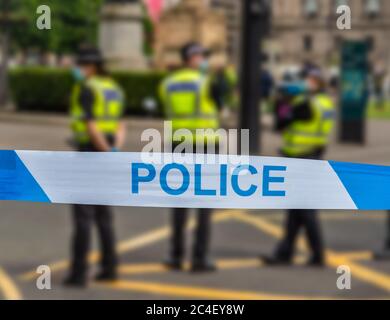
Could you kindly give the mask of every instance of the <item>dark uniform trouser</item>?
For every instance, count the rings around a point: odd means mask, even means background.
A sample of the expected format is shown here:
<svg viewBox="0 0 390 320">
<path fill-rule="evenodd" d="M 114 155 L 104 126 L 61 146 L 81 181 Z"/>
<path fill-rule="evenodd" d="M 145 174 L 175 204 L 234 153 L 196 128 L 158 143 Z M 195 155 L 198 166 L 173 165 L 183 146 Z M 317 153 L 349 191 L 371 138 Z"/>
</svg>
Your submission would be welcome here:
<svg viewBox="0 0 390 320">
<path fill-rule="evenodd" d="M 385 246 L 386 250 L 390 250 L 390 211 L 388 211 L 387 216 L 387 236 Z"/>
<path fill-rule="evenodd" d="M 101 265 L 102 271 L 110 273 L 115 271 L 118 261 L 115 246 L 115 239 L 113 225 L 112 211 L 110 207 L 106 206 L 80 205 L 73 205 L 73 215 L 74 231 L 72 245 L 72 275 L 78 277 L 85 277 L 88 267 L 88 253 L 90 248 L 91 238 L 91 230 L 95 222 L 98 230 L 101 253 Z M 86 145 L 84 146 L 79 146 L 78 151 L 82 152 L 91 151 L 96 151 L 92 145 Z"/>
<path fill-rule="evenodd" d="M 298 235 L 301 228 L 304 228 L 312 254 L 312 260 L 323 260 L 324 250 L 320 225 L 318 218 L 318 214 L 317 210 L 306 210 L 296 209 L 294 210 L 289 210 L 288 212 L 285 237 L 278 246 L 276 250 L 276 257 L 285 260 L 290 260 L 294 252 L 295 243 Z M 320 150 L 312 155 L 310 155 L 305 157 L 305 159 L 321 159 L 324 150 Z"/>
<path fill-rule="evenodd" d="M 312 251 L 314 260 L 323 260 L 323 248 L 322 237 L 317 215 L 318 215 L 317 210 L 289 210 L 286 225 L 286 233 L 285 237 L 279 245 L 276 252 L 276 257 L 286 260 L 290 260 L 293 254 L 295 243 L 301 227 L 305 229 L 309 244 Z"/>
<path fill-rule="evenodd" d="M 74 223 L 73 250 L 73 258 L 72 271 L 73 275 L 82 277 L 85 276 L 88 268 L 88 263 L 87 258 L 90 247 L 91 237 L 91 229 L 95 221 L 98 231 L 102 256 L 101 263 L 101 267 L 104 272 L 114 272 L 117 264 L 117 260 L 115 248 L 115 240 L 112 223 L 112 213 L 110 207 L 104 206 L 74 205 L 73 217 Z"/>
<path fill-rule="evenodd" d="M 211 222 L 212 210 L 208 209 L 197 209 L 197 224 L 193 248 L 193 261 L 200 262 L 205 262 L 209 249 L 211 226 Z M 174 208 L 172 216 L 172 226 L 171 249 L 171 257 L 176 260 L 182 260 L 184 256 L 185 246 L 185 234 L 188 217 L 188 209 L 184 208 Z M 218 152 L 218 146 L 216 146 L 216 152 Z M 194 150 L 196 150 L 196 146 L 194 146 Z M 176 147 L 174 143 L 173 148 Z"/>
<path fill-rule="evenodd" d="M 206 258 L 208 252 L 210 239 L 211 219 L 211 209 L 199 209 L 198 211 L 197 220 L 198 218 L 193 251 L 193 260 L 196 261 L 204 262 Z M 172 238 L 172 249 L 171 256 L 175 259 L 181 260 L 184 256 L 185 244 L 185 231 L 186 225 L 188 218 L 188 209 L 182 208 L 173 209 L 172 222 L 173 229 Z"/>
</svg>

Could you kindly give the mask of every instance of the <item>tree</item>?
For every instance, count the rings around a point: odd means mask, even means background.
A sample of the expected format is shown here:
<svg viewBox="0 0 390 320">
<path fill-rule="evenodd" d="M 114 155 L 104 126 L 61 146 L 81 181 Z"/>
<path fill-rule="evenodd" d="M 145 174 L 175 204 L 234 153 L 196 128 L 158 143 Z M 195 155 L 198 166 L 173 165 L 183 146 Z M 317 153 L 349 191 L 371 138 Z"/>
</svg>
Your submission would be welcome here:
<svg viewBox="0 0 390 320">
<path fill-rule="evenodd" d="M 97 39 L 97 32 L 100 10 L 103 0 L 74 0 L 70 1 L 58 0 L 48 0 L 44 3 L 51 8 L 52 20 L 52 30 L 39 30 L 36 26 L 36 21 L 38 17 L 37 8 L 42 4 L 42 0 L 13 0 L 11 10 L 14 15 L 24 17 L 26 22 L 22 25 L 17 25 L 12 28 L 12 42 L 13 48 L 24 50 L 28 48 L 33 48 L 45 51 L 53 51 L 59 53 L 72 53 L 82 43 L 91 43 L 95 44 Z"/>
</svg>

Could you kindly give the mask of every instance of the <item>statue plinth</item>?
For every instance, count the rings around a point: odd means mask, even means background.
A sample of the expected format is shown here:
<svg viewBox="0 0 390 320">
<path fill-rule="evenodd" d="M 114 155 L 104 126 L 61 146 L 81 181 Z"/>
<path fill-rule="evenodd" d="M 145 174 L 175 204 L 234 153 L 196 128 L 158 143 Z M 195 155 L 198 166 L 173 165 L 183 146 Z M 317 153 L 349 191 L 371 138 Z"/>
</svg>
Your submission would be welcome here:
<svg viewBox="0 0 390 320">
<path fill-rule="evenodd" d="M 102 9 L 101 16 L 101 21 L 99 33 L 99 39 L 100 47 L 107 62 L 108 67 L 112 69 L 129 69 L 142 70 L 147 68 L 147 62 L 143 54 L 143 26 L 142 22 L 143 16 L 142 6 L 138 2 L 130 1 L 119 2 L 117 1 L 112 1 L 105 4 Z"/>
<path fill-rule="evenodd" d="M 180 49 L 185 44 L 192 41 L 198 42 L 213 52 L 210 62 L 213 67 L 218 67 L 227 64 L 227 32 L 226 19 L 223 13 L 211 9 L 205 5 L 205 1 L 197 0 L 182 0 L 177 6 L 165 11 L 160 20 L 156 36 L 155 49 L 155 63 L 158 68 L 164 69 L 177 67 L 181 65 Z"/>
</svg>

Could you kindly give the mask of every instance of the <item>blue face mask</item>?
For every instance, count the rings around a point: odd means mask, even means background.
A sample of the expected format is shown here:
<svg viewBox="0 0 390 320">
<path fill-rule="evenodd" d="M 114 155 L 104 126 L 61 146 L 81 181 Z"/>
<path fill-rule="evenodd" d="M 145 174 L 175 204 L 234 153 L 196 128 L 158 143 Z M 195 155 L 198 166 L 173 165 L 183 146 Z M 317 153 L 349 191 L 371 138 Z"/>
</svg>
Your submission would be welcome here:
<svg viewBox="0 0 390 320">
<path fill-rule="evenodd" d="M 200 65 L 199 68 L 202 73 L 207 73 L 209 69 L 209 64 L 207 60 L 203 60 Z"/>
<path fill-rule="evenodd" d="M 81 83 L 81 81 L 85 80 L 85 77 L 80 68 L 73 68 L 72 71 L 72 75 L 76 81 L 80 81 Z"/>
<path fill-rule="evenodd" d="M 296 82 L 286 83 L 282 84 L 281 89 L 281 91 L 285 94 L 291 95 L 294 96 L 306 93 L 308 90 L 306 83 L 302 81 L 303 82 Z"/>
</svg>

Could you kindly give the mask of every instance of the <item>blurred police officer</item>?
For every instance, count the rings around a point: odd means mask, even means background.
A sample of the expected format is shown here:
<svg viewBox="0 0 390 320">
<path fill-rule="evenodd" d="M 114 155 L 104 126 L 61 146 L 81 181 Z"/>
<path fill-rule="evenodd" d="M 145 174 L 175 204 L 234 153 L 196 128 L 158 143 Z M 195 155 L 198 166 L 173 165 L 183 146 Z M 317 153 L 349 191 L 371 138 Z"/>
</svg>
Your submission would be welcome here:
<svg viewBox="0 0 390 320">
<path fill-rule="evenodd" d="M 317 159 L 321 159 L 329 142 L 330 133 L 334 124 L 334 104 L 331 98 L 325 91 L 325 81 L 320 69 L 315 68 L 308 71 L 306 78 L 306 86 L 307 94 L 301 94 L 293 98 L 291 112 L 285 113 L 284 118 L 280 121 L 284 144 L 281 151 L 282 156 L 296 158 Z M 324 263 L 324 250 L 320 227 L 316 210 L 289 210 L 287 220 L 285 237 L 278 246 L 275 253 L 272 257 L 261 257 L 266 264 L 287 264 L 291 263 L 296 239 L 301 228 L 305 230 L 312 253 L 311 258 L 307 264 L 321 267 Z"/>
<path fill-rule="evenodd" d="M 123 95 L 121 90 L 105 71 L 103 58 L 98 49 L 85 47 L 87 48 L 80 49 L 77 60 L 77 67 L 73 71 L 77 83 L 73 91 L 71 102 L 71 108 L 72 128 L 78 152 L 113 152 L 118 150 L 123 146 L 125 137 L 125 127 L 121 119 L 123 111 Z M 74 231 L 72 253 L 72 262 L 69 276 L 65 281 L 66 285 L 82 286 L 86 284 L 88 264 L 87 257 L 90 248 L 91 232 L 91 227 L 96 223 L 99 235 L 101 251 L 101 272 L 96 276 L 96 280 L 115 280 L 117 276 L 117 258 L 115 250 L 115 241 L 112 222 L 112 215 L 110 207 L 102 206 L 75 205 L 73 209 Z"/>
<path fill-rule="evenodd" d="M 196 150 L 196 145 L 204 136 L 199 137 L 196 133 L 196 129 L 219 129 L 218 109 L 222 105 L 218 105 L 216 101 L 222 101 L 211 84 L 210 78 L 207 71 L 208 67 L 207 53 L 205 49 L 197 43 L 189 43 L 182 48 L 181 53 L 183 64 L 183 68 L 175 72 L 165 79 L 161 86 L 161 95 L 163 102 L 167 119 L 172 121 L 172 126 L 173 132 L 182 129 L 187 129 L 191 132 L 191 136 L 186 138 L 186 142 L 191 139 L 194 150 Z M 210 238 L 211 216 L 211 210 L 207 209 L 198 209 L 198 220 L 192 258 L 192 265 L 191 270 L 195 272 L 205 272 L 215 270 L 215 266 L 208 259 L 208 255 Z M 178 208 L 174 210 L 173 208 L 171 250 L 169 259 L 166 264 L 169 268 L 177 270 L 182 269 L 183 265 L 185 241 L 185 231 L 187 219 L 187 209 Z M 208 141 L 202 141 L 202 145 L 206 142 L 218 144 L 218 140 L 216 136 L 207 136 Z M 181 141 L 173 141 L 174 149 Z"/>
</svg>

